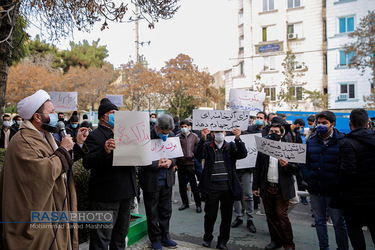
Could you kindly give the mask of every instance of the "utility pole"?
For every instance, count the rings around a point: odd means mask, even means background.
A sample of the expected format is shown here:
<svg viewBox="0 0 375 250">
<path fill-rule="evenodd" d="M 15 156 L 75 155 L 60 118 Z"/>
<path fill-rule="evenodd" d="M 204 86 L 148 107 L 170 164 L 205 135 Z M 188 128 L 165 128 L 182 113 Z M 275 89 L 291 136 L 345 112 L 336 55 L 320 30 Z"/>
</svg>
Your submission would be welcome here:
<svg viewBox="0 0 375 250">
<path fill-rule="evenodd" d="M 139 5 L 135 4 L 135 13 L 136 17 L 135 24 L 135 38 L 136 56 L 136 64 L 140 63 L 139 62 L 139 13 L 138 6 Z M 139 105 L 138 101 L 139 93 L 138 94 L 136 90 L 135 94 L 135 98 L 136 102 L 134 106 L 135 111 L 139 111 Z M 138 75 L 137 75 L 136 76 L 136 80 L 138 83 Z M 136 73 L 137 74 L 137 71 Z"/>
</svg>

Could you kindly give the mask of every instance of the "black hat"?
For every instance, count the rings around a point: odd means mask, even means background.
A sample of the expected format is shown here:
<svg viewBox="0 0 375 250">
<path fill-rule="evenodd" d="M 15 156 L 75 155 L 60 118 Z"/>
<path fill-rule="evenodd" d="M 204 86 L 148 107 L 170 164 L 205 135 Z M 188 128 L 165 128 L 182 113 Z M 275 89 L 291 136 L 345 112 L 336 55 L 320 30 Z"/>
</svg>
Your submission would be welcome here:
<svg viewBox="0 0 375 250">
<path fill-rule="evenodd" d="M 71 115 L 70 121 L 73 122 L 78 122 L 79 120 L 78 116 L 74 115 L 72 117 Z"/>
<path fill-rule="evenodd" d="M 98 117 L 99 119 L 106 113 L 112 110 L 118 110 L 118 107 L 111 102 L 108 98 L 104 98 L 100 101 L 100 105 L 98 111 Z"/>
<path fill-rule="evenodd" d="M 271 122 L 271 124 L 276 123 L 283 125 L 281 126 L 285 126 L 289 125 L 283 118 L 279 116 L 275 116 L 275 118 L 274 116 Z"/>
</svg>

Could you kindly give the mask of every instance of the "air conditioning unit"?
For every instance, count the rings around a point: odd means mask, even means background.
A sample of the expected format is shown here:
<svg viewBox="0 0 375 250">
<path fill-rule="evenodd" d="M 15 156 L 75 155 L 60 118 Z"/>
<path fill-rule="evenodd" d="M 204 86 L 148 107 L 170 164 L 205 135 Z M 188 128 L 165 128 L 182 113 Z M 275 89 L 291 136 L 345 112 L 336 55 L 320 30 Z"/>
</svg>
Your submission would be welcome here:
<svg viewBox="0 0 375 250">
<path fill-rule="evenodd" d="M 346 100 L 348 99 L 348 94 L 347 93 L 345 94 L 341 94 L 338 96 L 338 100 L 343 100 L 341 101 Z"/>
<path fill-rule="evenodd" d="M 288 36 L 288 40 L 297 39 L 298 37 L 299 36 L 295 33 L 289 33 Z"/>
</svg>

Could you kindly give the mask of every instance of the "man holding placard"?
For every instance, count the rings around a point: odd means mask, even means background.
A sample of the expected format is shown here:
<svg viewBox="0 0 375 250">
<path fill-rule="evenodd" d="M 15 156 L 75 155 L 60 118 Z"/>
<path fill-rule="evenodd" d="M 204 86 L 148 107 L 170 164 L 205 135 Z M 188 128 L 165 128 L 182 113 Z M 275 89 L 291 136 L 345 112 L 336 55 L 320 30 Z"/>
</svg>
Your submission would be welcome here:
<svg viewBox="0 0 375 250">
<path fill-rule="evenodd" d="M 266 215 L 267 217 L 267 222 L 271 239 L 271 243 L 264 248 L 270 250 L 281 248 L 283 245 L 285 249 L 295 249 L 295 245 L 293 239 L 293 233 L 291 224 L 288 215 L 289 200 L 293 198 L 296 194 L 294 184 L 293 173 L 299 172 L 299 165 L 288 162 L 282 158 L 278 159 L 260 152 L 258 152 L 256 167 L 254 172 L 253 195 L 262 197 Z M 271 124 L 269 134 L 267 139 L 277 141 L 281 140 L 284 130 L 280 124 L 274 123 Z"/>
<path fill-rule="evenodd" d="M 172 191 L 174 180 L 175 160 L 163 157 L 160 160 L 152 161 L 152 165 L 146 166 L 141 166 L 139 174 L 139 179 L 140 185 L 143 191 L 144 203 L 146 212 L 148 235 L 152 245 L 152 249 L 162 249 L 162 245 L 172 248 L 177 248 L 177 243 L 170 239 L 169 228 L 169 224 L 172 213 L 172 205 L 171 201 Z M 162 115 L 157 120 L 155 127 L 151 132 L 151 139 L 159 139 L 166 141 L 169 137 L 173 137 L 174 122 L 172 117 L 168 115 Z"/>
<path fill-rule="evenodd" d="M 205 247 L 210 247 L 213 236 L 214 225 L 216 220 L 220 202 L 221 217 L 220 232 L 216 248 L 224 250 L 228 249 L 226 245 L 230 237 L 230 230 L 233 207 L 233 201 L 242 199 L 242 189 L 236 173 L 236 160 L 246 158 L 247 154 L 247 150 L 244 143 L 240 140 L 241 130 L 237 128 L 233 129 L 233 133 L 235 136 L 235 142 L 225 142 L 225 131 L 216 131 L 212 133 L 214 140 L 211 142 L 206 142 L 207 136 L 210 132 L 209 128 L 204 128 L 201 132 L 202 138 L 199 142 L 196 149 L 195 154 L 197 158 L 205 160 L 205 165 L 201 177 L 199 185 L 202 194 L 202 198 L 205 202 L 204 232 L 205 232 L 202 245 Z"/>
<path fill-rule="evenodd" d="M 99 123 L 98 128 L 91 132 L 86 141 L 88 147 L 90 152 L 83 160 L 83 166 L 87 169 L 91 170 L 89 182 L 89 193 L 90 209 L 96 211 L 113 211 L 113 222 L 112 227 L 99 227 L 91 229 L 90 240 L 90 249 L 125 249 L 125 239 L 129 230 L 131 204 L 136 194 L 136 171 L 134 166 L 113 166 L 113 151 L 116 147 L 116 143 L 114 139 L 114 121 L 115 111 L 119 109 L 109 99 L 105 98 L 101 100 L 98 112 Z"/>
</svg>

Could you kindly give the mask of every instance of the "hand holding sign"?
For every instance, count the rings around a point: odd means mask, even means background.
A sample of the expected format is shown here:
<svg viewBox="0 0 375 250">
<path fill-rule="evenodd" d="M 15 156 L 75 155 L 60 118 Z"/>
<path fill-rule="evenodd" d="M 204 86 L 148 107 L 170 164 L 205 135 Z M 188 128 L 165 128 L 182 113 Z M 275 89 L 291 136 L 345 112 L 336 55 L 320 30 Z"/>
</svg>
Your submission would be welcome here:
<svg viewBox="0 0 375 250">
<path fill-rule="evenodd" d="M 289 164 L 288 163 L 285 159 L 281 158 L 278 160 L 280 161 L 280 165 L 283 167 L 285 167 Z"/>
<path fill-rule="evenodd" d="M 171 166 L 172 162 L 170 159 L 166 158 L 161 158 L 159 161 L 159 168 L 163 167 L 164 168 L 169 168 Z"/>
<path fill-rule="evenodd" d="M 241 130 L 237 128 L 234 128 L 232 132 L 235 136 L 235 139 L 238 140 L 241 134 Z"/>
<path fill-rule="evenodd" d="M 202 137 L 205 141 L 207 139 L 207 135 L 211 132 L 210 131 L 208 128 L 204 128 L 201 132 Z"/>
<path fill-rule="evenodd" d="M 112 150 L 114 150 L 116 147 L 116 143 L 114 139 L 108 139 L 105 143 L 105 152 L 108 154 L 110 154 Z"/>
</svg>

